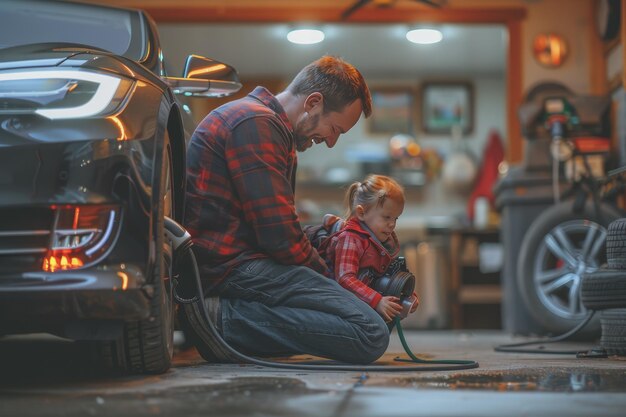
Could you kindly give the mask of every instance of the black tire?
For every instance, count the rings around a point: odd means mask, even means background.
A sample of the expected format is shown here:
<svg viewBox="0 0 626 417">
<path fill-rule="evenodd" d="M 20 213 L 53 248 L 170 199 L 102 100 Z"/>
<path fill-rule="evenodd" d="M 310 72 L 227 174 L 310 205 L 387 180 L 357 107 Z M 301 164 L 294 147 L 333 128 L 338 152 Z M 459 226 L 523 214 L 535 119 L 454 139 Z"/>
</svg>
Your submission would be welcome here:
<svg viewBox="0 0 626 417">
<path fill-rule="evenodd" d="M 602 334 L 600 344 L 610 355 L 626 355 L 626 309 L 609 309 L 601 312 L 601 318 Z"/>
<path fill-rule="evenodd" d="M 621 215 L 611 206 L 602 203 L 598 214 L 590 202 L 580 212 L 575 212 L 573 202 L 569 201 L 554 205 L 536 218 L 525 234 L 520 247 L 520 252 L 517 264 L 517 278 L 518 290 L 530 313 L 537 322 L 544 326 L 546 330 L 560 334 L 570 330 L 581 322 L 587 314 L 587 310 L 581 303 L 581 275 L 599 269 L 606 261 L 606 226 Z M 579 335 L 583 337 L 595 336 L 599 331 L 599 319 L 594 318 Z"/>
<path fill-rule="evenodd" d="M 173 301 L 172 280 L 172 244 L 165 238 L 164 225 L 164 215 L 173 217 L 172 178 L 173 169 L 169 137 L 165 135 L 163 149 L 163 154 L 159 176 L 154 182 L 159 185 L 158 195 L 153 196 L 154 208 L 152 229 L 155 252 L 155 264 L 152 271 L 153 278 L 150 287 L 145 288 L 151 292 L 149 317 L 143 320 L 125 323 L 122 337 L 114 341 L 101 343 L 100 348 L 101 363 L 109 370 L 125 373 L 138 374 L 158 374 L 167 371 L 171 366 L 174 346 L 173 339 L 175 316 L 175 305 Z"/>
<path fill-rule="evenodd" d="M 583 305 L 588 309 L 593 310 L 599 310 L 621 308 L 626 308 L 626 270 L 613 269 L 607 268 L 602 268 L 595 271 L 583 274 L 582 279 L 581 296 Z"/>
<path fill-rule="evenodd" d="M 607 261 L 609 269 L 626 270 L 626 218 L 621 218 L 612 222 L 608 227 L 606 249 L 607 247 Z"/>
</svg>

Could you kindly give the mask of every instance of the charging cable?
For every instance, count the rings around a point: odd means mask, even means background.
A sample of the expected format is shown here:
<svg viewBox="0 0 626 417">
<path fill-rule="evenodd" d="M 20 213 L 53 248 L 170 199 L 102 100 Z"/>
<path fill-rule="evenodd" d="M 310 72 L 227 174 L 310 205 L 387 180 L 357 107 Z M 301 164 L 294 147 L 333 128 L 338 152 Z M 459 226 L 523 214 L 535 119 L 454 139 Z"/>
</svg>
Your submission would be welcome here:
<svg viewBox="0 0 626 417">
<path fill-rule="evenodd" d="M 400 318 L 396 316 L 394 319 L 394 326 L 396 327 L 400 340 L 405 351 L 410 358 L 411 359 L 406 359 L 398 357 L 394 359 L 395 361 L 404 362 L 422 363 L 431 364 L 446 364 L 463 365 L 470 366 L 475 364 L 476 366 L 471 367 L 477 367 L 478 365 L 475 361 L 471 360 L 452 360 L 448 359 L 436 360 L 427 360 L 418 358 L 411 350 L 406 341 L 403 330 L 400 323 Z"/>
<path fill-rule="evenodd" d="M 588 351 L 570 350 L 546 350 L 542 347 L 531 349 L 524 349 L 521 347 L 534 345 L 555 343 L 566 340 L 578 332 L 587 325 L 594 315 L 596 311 L 590 310 L 581 322 L 573 328 L 565 333 L 560 335 L 542 340 L 538 340 L 518 343 L 498 345 L 493 349 L 498 352 L 519 353 L 555 354 L 575 354 L 579 358 L 607 358 L 607 353 L 602 349 L 592 349 Z"/>
</svg>

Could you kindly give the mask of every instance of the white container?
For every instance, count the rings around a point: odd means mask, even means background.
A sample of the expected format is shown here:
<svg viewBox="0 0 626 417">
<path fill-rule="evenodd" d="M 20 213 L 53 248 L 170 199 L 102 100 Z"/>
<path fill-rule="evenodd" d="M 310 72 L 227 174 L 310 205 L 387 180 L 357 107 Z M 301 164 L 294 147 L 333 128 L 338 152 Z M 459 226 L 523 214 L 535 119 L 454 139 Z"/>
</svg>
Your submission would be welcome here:
<svg viewBox="0 0 626 417">
<path fill-rule="evenodd" d="M 489 221 L 489 200 L 485 197 L 477 197 L 474 203 L 474 227 L 477 229 L 484 229 L 488 227 Z"/>
</svg>

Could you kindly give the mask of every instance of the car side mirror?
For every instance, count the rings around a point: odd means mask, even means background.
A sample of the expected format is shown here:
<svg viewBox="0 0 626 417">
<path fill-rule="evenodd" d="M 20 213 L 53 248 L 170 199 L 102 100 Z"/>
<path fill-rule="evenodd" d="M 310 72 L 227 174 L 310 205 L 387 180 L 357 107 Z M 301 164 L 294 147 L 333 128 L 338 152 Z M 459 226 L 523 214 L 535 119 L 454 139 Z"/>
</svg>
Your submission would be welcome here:
<svg viewBox="0 0 626 417">
<path fill-rule="evenodd" d="M 187 59 L 185 65 L 182 78 L 176 77 L 166 77 L 165 80 L 170 86 L 175 94 L 181 94 L 187 96 L 220 97 L 230 96 L 240 90 L 242 86 L 236 71 L 232 66 L 204 57 L 196 55 L 190 55 Z"/>
</svg>

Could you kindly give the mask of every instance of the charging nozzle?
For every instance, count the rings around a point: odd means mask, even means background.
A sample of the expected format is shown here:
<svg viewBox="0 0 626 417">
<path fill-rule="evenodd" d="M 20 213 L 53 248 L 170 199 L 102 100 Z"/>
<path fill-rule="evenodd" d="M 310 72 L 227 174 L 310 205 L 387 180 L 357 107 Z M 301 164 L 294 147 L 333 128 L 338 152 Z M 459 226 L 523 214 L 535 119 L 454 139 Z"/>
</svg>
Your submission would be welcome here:
<svg viewBox="0 0 626 417">
<path fill-rule="evenodd" d="M 166 216 L 165 215 L 164 220 L 165 233 L 167 234 L 168 239 L 172 242 L 173 248 L 176 251 L 190 244 L 191 238 L 191 234 L 179 224 L 174 220 Z"/>
<path fill-rule="evenodd" d="M 403 319 L 407 317 L 411 310 L 418 301 L 417 297 L 412 295 L 412 296 L 402 299 L 402 311 L 399 316 Z"/>
</svg>

